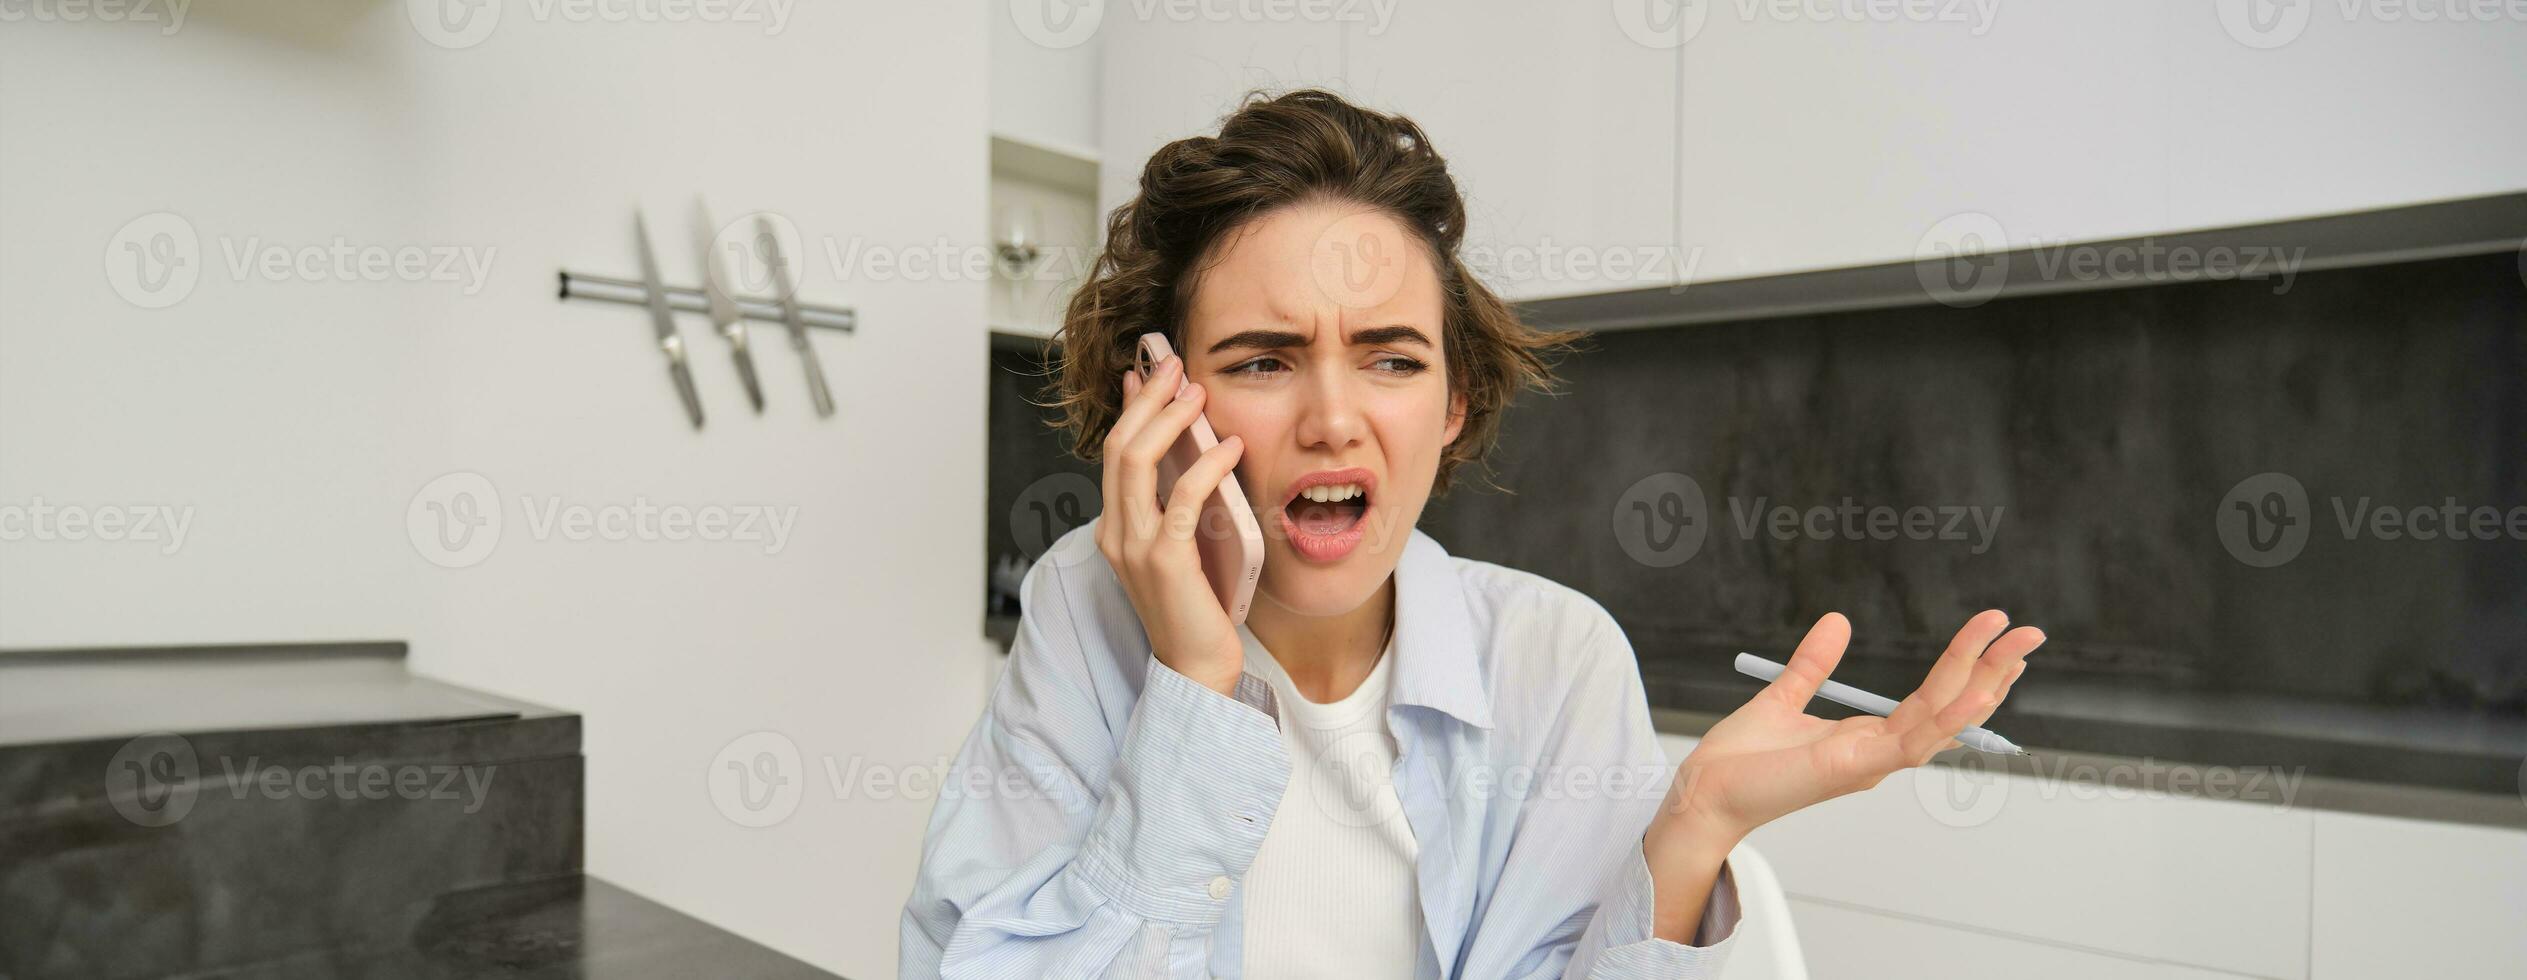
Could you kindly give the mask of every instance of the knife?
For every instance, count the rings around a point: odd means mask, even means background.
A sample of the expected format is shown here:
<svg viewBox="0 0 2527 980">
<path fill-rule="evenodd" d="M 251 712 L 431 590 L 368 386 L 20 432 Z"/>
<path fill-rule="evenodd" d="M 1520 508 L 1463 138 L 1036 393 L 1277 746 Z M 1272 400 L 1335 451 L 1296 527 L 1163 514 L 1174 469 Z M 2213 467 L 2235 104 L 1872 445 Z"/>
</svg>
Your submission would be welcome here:
<svg viewBox="0 0 2527 980">
<path fill-rule="evenodd" d="M 835 415 L 835 407 L 818 355 L 810 340 L 776 231 L 767 215 L 757 215 L 757 231 L 763 242 L 779 296 L 783 317 L 792 345 L 802 359 L 815 408 L 820 418 Z"/>
<path fill-rule="evenodd" d="M 696 217 L 703 236 L 704 284 L 709 316 L 715 328 L 730 344 L 732 358 L 754 411 L 760 415 L 764 408 L 764 399 L 749 344 L 749 335 L 736 305 L 728 290 L 724 267 L 715 247 L 717 226 L 711 219 L 706 202 L 696 197 Z"/>
<path fill-rule="evenodd" d="M 666 357 L 668 369 L 692 426 L 698 430 L 703 427 L 704 419 L 687 361 L 684 345 L 672 318 L 643 214 L 636 209 L 635 228 L 647 305 L 651 314 L 657 344 Z"/>
</svg>

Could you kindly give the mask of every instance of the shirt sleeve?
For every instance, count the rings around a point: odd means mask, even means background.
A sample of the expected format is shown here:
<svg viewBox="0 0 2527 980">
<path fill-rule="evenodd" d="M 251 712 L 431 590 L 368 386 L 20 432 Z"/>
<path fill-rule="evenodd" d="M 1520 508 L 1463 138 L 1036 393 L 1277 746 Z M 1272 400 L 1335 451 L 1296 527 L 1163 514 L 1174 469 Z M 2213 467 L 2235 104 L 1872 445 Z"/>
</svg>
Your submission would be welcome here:
<svg viewBox="0 0 2527 980">
<path fill-rule="evenodd" d="M 1634 655 L 1618 626 L 1599 609 L 1588 637 L 1531 784 L 1524 791 L 1520 824 L 1492 899 L 1491 928 L 1521 930 L 1523 948 L 1500 958 L 1516 964 L 1509 976 L 1606 980 L 1697 980 L 1717 975 L 1729 951 L 1739 913 L 1732 873 L 1723 865 L 1691 946 L 1654 937 L 1654 888 L 1641 840 L 1672 779 L 1673 770 L 1656 738 Z"/>
<path fill-rule="evenodd" d="M 1073 619 L 1061 567 L 1040 561 L 1021 586 L 1025 607 L 1009 660 L 984 712 L 960 748 L 927 825 L 922 861 L 900 925 L 900 977 L 1203 977 L 1211 933 L 1267 831 L 1290 774 L 1268 686 L 1242 682 L 1234 699 L 1199 684 L 1141 652 L 1145 675 L 1128 721 L 1118 734 L 1098 703 L 1089 658 L 1115 656 L 1103 631 Z"/>
</svg>

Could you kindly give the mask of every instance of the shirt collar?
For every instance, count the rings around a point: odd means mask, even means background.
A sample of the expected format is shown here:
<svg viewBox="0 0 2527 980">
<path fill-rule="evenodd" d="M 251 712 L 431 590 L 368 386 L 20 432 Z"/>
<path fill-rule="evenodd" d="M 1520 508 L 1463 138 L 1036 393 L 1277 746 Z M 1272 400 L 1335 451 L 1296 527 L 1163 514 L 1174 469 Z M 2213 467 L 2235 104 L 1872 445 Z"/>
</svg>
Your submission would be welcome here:
<svg viewBox="0 0 2527 980">
<path fill-rule="evenodd" d="M 1453 559 L 1439 543 L 1417 528 L 1412 531 L 1396 569 L 1396 619 L 1392 700 L 1396 704 L 1418 705 L 1440 711 L 1476 728 L 1492 728 L 1492 701 L 1472 623 L 1472 610 Z"/>
</svg>

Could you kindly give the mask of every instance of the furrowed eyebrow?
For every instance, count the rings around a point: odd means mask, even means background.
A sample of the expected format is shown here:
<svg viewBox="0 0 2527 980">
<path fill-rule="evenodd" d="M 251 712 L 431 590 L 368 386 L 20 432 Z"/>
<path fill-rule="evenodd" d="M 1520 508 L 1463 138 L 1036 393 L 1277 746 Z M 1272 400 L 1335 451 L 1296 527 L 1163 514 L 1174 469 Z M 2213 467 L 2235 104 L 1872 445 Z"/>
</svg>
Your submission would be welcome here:
<svg viewBox="0 0 2527 980">
<path fill-rule="evenodd" d="M 1214 353 L 1232 349 L 1271 350 L 1306 346 L 1310 339 L 1307 335 L 1290 331 L 1248 330 L 1235 334 L 1212 345 L 1207 352 Z M 1359 346 L 1370 346 L 1399 343 L 1413 343 L 1428 348 L 1433 345 L 1422 331 L 1410 326 L 1392 325 L 1362 329 L 1352 336 L 1350 343 Z"/>
</svg>

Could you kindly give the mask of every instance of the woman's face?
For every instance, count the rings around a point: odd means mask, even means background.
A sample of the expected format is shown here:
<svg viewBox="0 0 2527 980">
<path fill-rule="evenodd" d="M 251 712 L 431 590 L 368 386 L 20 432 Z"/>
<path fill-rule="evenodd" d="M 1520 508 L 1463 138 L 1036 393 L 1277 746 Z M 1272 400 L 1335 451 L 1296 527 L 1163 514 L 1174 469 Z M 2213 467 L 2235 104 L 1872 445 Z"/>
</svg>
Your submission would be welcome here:
<svg viewBox="0 0 2527 980">
<path fill-rule="evenodd" d="M 1236 474 L 1263 530 L 1267 554 L 1258 593 L 1303 615 L 1327 616 L 1352 611 L 1375 594 L 1394 569 L 1433 485 L 1443 450 L 1462 429 L 1463 399 L 1451 397 L 1442 353 L 1443 299 L 1438 276 L 1425 249 L 1407 228 L 1386 214 L 1342 201 L 1284 207 L 1249 222 L 1223 242 L 1198 283 L 1178 345 L 1191 379 L 1207 389 L 1206 415 L 1219 437 L 1240 436 L 1246 445 Z"/>
</svg>

